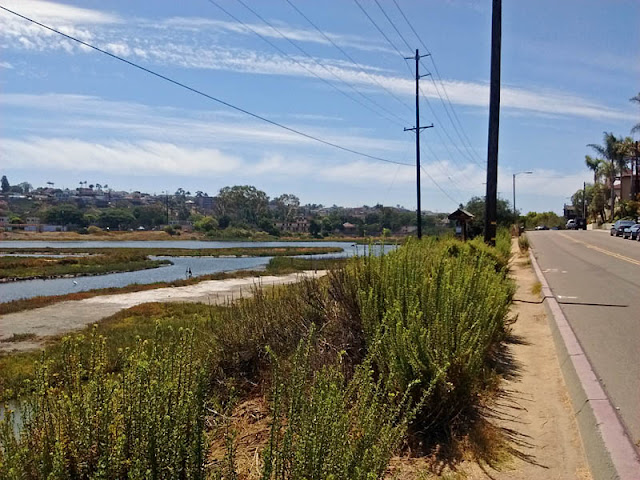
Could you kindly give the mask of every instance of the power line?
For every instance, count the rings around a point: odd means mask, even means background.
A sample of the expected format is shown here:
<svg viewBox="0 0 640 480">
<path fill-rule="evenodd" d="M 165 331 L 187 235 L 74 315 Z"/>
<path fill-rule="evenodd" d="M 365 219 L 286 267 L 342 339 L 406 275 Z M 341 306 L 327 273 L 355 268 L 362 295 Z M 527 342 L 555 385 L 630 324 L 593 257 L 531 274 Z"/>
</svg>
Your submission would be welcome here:
<svg viewBox="0 0 640 480">
<path fill-rule="evenodd" d="M 377 30 L 384 38 L 393 48 L 398 54 L 402 58 L 404 58 L 404 55 L 389 38 L 368 13 L 363 7 L 358 0 L 353 0 L 356 4 L 364 14 Z M 408 63 L 404 62 L 409 71 L 411 75 L 412 73 L 411 69 L 408 64 Z"/>
<path fill-rule="evenodd" d="M 448 198 L 455 204 L 458 205 L 460 202 L 457 201 L 442 188 L 428 172 L 424 167 L 425 166 L 421 166 L 422 171 L 426 174 L 436 187 Z"/>
<path fill-rule="evenodd" d="M 375 160 L 398 165 L 413 166 L 409 163 L 396 161 L 354 150 L 320 138 L 269 119 L 215 97 L 171 78 L 95 46 L 89 43 L 44 24 L 30 18 L 0 5 L 0 9 L 64 37 L 98 52 L 106 55 L 168 82 L 235 110 L 257 119 L 290 132 L 325 145 L 353 154 Z"/>
<path fill-rule="evenodd" d="M 447 101 L 456 120 L 462 131 L 462 134 L 468 145 L 465 145 L 465 148 L 470 148 L 470 151 L 480 160 L 475 151 L 466 133 L 462 124 L 459 119 L 447 92 L 443 81 L 434 58 L 430 51 L 409 20 L 399 5 L 397 0 L 393 0 L 394 4 L 417 39 L 429 54 L 432 63 L 437 77 L 440 82 Z M 450 119 L 452 122 L 453 125 L 453 120 Z M 440 96 L 439 91 L 438 94 Z"/>
<path fill-rule="evenodd" d="M 398 35 L 402 40 L 411 52 L 412 48 L 405 38 L 388 15 L 384 9 L 380 4 L 378 0 L 374 0 L 376 4 L 379 8 L 387 20 L 391 25 Z M 429 51 L 426 55 L 430 55 Z"/>
<path fill-rule="evenodd" d="M 470 160 L 478 166 L 484 170 L 486 170 L 486 168 L 474 158 L 463 152 L 458 145 L 452 138 L 446 129 L 442 129 L 449 140 L 462 156 Z M 420 91 L 436 121 L 441 124 L 440 120 L 430 102 L 428 98 L 424 93 L 424 92 L 421 88 Z"/>
<path fill-rule="evenodd" d="M 381 88 L 391 95 L 395 99 L 410 111 L 412 111 L 409 106 L 390 90 L 377 80 L 376 76 L 370 74 L 355 60 L 341 47 L 336 43 L 317 26 L 314 22 L 289 0 L 285 0 L 288 4 L 310 24 L 329 42 L 337 49 L 358 69 L 372 80 Z"/>
<path fill-rule="evenodd" d="M 241 24 L 283 55 L 303 68 L 312 75 L 325 83 L 346 97 L 362 106 L 372 112 L 383 117 L 387 120 L 398 125 L 402 125 L 400 123 L 370 107 L 346 92 L 342 90 L 332 83 L 319 75 L 302 63 L 287 53 L 272 42 L 249 25 L 242 21 L 227 10 L 214 0 L 207 0 L 237 22 Z M 259 18 L 267 25 L 318 65 L 334 77 L 351 89 L 383 110 L 386 110 L 374 101 L 366 96 L 337 76 L 337 75 L 315 59 L 304 50 L 287 37 L 254 10 L 240 0 L 236 0 L 243 6 Z M 399 116 L 399 121 L 404 121 Z M 392 115 L 396 115 L 390 112 Z"/>
<path fill-rule="evenodd" d="M 400 51 L 363 7 L 358 0 L 353 0 L 356 4 L 378 31 L 394 50 L 406 60 Z M 463 152 L 445 128 L 442 129 L 449 140 L 463 157 L 467 158 L 478 165 L 481 168 L 486 168 L 480 163 L 478 163 L 476 159 L 468 153 Z M 430 110 L 434 117 L 434 119 L 442 128 L 443 125 L 430 102 L 428 98 L 420 88 L 420 91 L 425 99 Z M 399 31 L 391 19 L 384 10 L 377 0 L 376 3 L 379 7 L 389 22 L 403 40 L 407 46 L 411 47 Z M 442 138 L 437 128 L 436 130 L 438 135 L 447 149 L 451 158 L 455 160 L 455 158 L 451 153 L 446 143 Z M 413 73 L 407 63 L 406 62 L 407 67 L 411 73 Z"/>
</svg>

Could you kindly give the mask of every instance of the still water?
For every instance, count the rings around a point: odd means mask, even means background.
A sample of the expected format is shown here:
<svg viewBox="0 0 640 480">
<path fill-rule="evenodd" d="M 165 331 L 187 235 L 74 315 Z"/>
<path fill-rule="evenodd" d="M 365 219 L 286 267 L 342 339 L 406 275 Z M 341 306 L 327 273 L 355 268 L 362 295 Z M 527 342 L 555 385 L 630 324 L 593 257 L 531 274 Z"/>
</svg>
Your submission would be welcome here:
<svg viewBox="0 0 640 480">
<path fill-rule="evenodd" d="M 30 280 L 0 284 L 0 303 L 17 299 L 38 296 L 60 295 L 74 292 L 111 287 L 123 287 L 134 283 L 143 284 L 158 282 L 167 282 L 185 278 L 186 271 L 190 268 L 194 277 L 215 273 L 252 269 L 263 269 L 272 257 L 225 258 L 203 257 L 181 257 L 164 256 L 150 258 L 170 260 L 174 264 L 152 269 L 95 276 L 41 280 Z M 313 246 L 338 247 L 343 248 L 343 252 L 329 254 L 306 256 L 308 258 L 320 258 L 362 255 L 368 252 L 367 246 L 353 244 L 345 242 L 213 242 L 191 241 L 148 241 L 102 242 L 98 241 L 78 242 L 34 242 L 2 241 L 0 247 L 8 248 L 110 248 L 196 248 L 275 247 L 298 246 L 306 247 Z M 376 253 L 382 250 L 380 246 L 375 246 Z M 385 251 L 395 247 L 385 246 Z"/>
</svg>

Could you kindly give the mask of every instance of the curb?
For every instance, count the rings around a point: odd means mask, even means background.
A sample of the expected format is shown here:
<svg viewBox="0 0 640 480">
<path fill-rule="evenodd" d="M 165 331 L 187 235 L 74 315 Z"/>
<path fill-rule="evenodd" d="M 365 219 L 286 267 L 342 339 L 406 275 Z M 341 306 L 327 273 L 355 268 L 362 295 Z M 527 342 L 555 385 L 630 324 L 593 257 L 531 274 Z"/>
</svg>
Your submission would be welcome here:
<svg viewBox="0 0 640 480">
<path fill-rule="evenodd" d="M 549 320 L 560 365 L 574 410 L 589 465 L 594 479 L 640 480 L 640 459 L 637 451 L 628 436 L 614 408 L 599 382 L 595 373 L 573 330 L 561 309 L 542 272 L 531 249 L 529 255 L 537 277 L 541 284 L 545 307 L 549 315 Z"/>
</svg>

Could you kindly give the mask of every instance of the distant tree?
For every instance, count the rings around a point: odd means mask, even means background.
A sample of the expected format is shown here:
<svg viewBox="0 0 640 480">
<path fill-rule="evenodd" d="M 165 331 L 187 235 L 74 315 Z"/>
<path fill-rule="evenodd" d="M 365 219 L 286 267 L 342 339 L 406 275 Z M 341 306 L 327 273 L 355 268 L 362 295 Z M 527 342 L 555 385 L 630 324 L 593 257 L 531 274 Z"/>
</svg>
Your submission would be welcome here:
<svg viewBox="0 0 640 480">
<path fill-rule="evenodd" d="M 79 225 L 84 224 L 84 218 L 83 213 L 76 205 L 70 204 L 62 204 L 57 206 L 52 207 L 44 212 L 44 219 L 47 223 L 66 226 L 71 225 Z"/>
<path fill-rule="evenodd" d="M 277 217 L 284 221 L 293 220 L 297 214 L 300 206 L 300 201 L 298 197 L 292 194 L 283 194 L 273 200 L 276 206 L 277 212 Z"/>
<path fill-rule="evenodd" d="M 2 194 L 3 193 L 9 193 L 10 189 L 10 184 L 6 176 L 4 175 L 3 175 L 0 181 Z"/>
<path fill-rule="evenodd" d="M 610 194 L 610 209 L 611 215 L 613 218 L 615 203 L 615 195 L 613 187 L 616 175 L 622 172 L 626 169 L 625 151 L 627 147 L 624 139 L 616 137 L 613 133 L 607 132 L 603 132 L 603 145 L 593 144 L 586 145 L 595 151 L 609 164 L 608 167 Z"/>
<path fill-rule="evenodd" d="M 469 232 L 471 236 L 477 236 L 484 232 L 484 224 L 485 202 L 484 197 L 472 197 L 463 208 L 474 216 L 473 220 L 470 225 Z M 498 226 L 502 226 L 509 227 L 514 219 L 514 214 L 508 202 L 502 199 L 497 199 L 497 220 Z"/>
<path fill-rule="evenodd" d="M 256 228 L 258 224 L 258 220 L 264 216 L 268 210 L 268 197 L 265 192 L 259 190 L 253 186 L 246 185 L 242 186 L 225 187 L 220 190 L 217 197 L 216 206 L 218 217 L 228 216 L 233 224 L 245 223 Z"/>
<path fill-rule="evenodd" d="M 209 232 L 216 229 L 218 227 L 218 223 L 216 219 L 210 216 L 205 216 L 194 223 L 194 228 L 198 231 L 205 232 Z"/>
<path fill-rule="evenodd" d="M 322 228 L 322 226 L 315 218 L 310 220 L 309 228 L 309 232 L 312 236 L 316 237 L 320 235 Z"/>
<path fill-rule="evenodd" d="M 105 228 L 107 227 L 111 229 L 126 229 L 131 227 L 136 223 L 136 218 L 130 210 L 122 208 L 108 208 L 101 212 L 98 222 L 101 227 Z"/>
<path fill-rule="evenodd" d="M 161 225 L 166 224 L 166 207 L 159 203 L 154 203 L 156 204 L 138 206 L 133 209 L 133 214 L 136 219 L 139 226 L 143 226 L 150 228 Z"/>
</svg>

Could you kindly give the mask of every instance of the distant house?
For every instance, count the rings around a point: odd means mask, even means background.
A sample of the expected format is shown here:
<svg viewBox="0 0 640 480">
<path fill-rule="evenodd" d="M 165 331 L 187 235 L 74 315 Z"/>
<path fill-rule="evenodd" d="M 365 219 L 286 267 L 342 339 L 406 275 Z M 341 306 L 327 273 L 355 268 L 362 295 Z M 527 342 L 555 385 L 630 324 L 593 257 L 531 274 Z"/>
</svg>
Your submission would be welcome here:
<svg viewBox="0 0 640 480">
<path fill-rule="evenodd" d="M 417 226 L 415 226 L 411 225 L 407 226 L 406 225 L 401 227 L 398 233 L 402 234 L 403 235 L 409 235 L 415 233 L 417 230 Z"/>
<path fill-rule="evenodd" d="M 285 232 L 298 233 L 309 233 L 309 220 L 300 218 L 293 221 L 276 222 L 275 225 L 278 229 Z"/>
<path fill-rule="evenodd" d="M 342 224 L 343 230 L 343 232 L 346 234 L 355 234 L 356 232 L 357 226 L 351 223 L 347 222 L 346 222 Z"/>
</svg>

